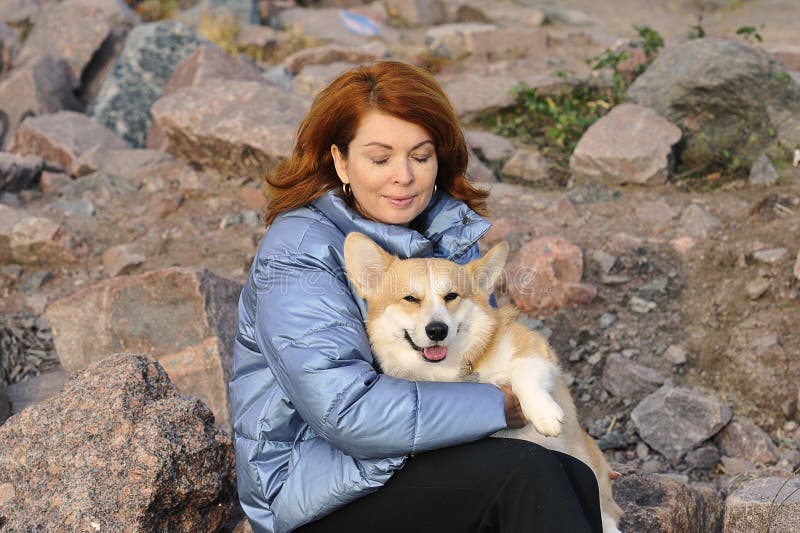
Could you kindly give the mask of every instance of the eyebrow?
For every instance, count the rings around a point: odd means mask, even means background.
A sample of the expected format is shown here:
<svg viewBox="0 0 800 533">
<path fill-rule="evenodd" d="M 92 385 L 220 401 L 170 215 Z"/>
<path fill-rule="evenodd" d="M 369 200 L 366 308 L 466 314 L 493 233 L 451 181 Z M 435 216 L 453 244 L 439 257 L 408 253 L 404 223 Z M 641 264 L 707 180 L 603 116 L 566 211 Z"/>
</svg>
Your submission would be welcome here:
<svg viewBox="0 0 800 533">
<path fill-rule="evenodd" d="M 377 146 L 391 150 L 394 148 L 390 145 L 375 141 L 363 145 L 364 147 L 373 146 Z M 428 143 L 434 144 L 432 140 L 427 139 L 415 145 L 411 149 L 411 151 L 415 150 Z"/>
</svg>

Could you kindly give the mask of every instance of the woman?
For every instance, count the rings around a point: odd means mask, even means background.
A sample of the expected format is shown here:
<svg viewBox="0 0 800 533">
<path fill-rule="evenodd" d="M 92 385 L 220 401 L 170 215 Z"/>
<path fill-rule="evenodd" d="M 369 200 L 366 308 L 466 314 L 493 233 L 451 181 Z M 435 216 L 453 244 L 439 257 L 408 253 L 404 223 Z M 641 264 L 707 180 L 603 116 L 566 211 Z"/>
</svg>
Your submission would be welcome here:
<svg viewBox="0 0 800 533">
<path fill-rule="evenodd" d="M 364 328 L 365 305 L 348 286 L 342 253 L 344 239 L 351 230 L 364 233 L 399 257 L 442 257 L 465 263 L 479 256 L 477 242 L 490 226 L 483 218 L 486 194 L 466 181 L 467 149 L 454 112 L 438 84 L 427 72 L 406 64 L 388 61 L 347 71 L 319 94 L 299 129 L 293 154 L 268 179 L 267 229 L 241 295 L 230 394 L 234 424 L 238 485 L 241 503 L 255 532 L 313 531 L 504 531 L 601 531 L 596 482 L 589 468 L 572 458 L 526 442 L 484 438 L 498 430 L 526 424 L 514 395 L 488 384 L 410 382 L 383 375 L 375 367 Z"/>
</svg>

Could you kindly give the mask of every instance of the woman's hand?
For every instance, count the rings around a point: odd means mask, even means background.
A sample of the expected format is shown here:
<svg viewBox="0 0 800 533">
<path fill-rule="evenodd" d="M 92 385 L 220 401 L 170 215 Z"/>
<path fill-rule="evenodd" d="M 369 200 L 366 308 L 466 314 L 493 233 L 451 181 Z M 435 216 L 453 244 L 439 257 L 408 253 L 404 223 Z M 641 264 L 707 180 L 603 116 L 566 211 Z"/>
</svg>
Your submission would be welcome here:
<svg viewBox="0 0 800 533">
<path fill-rule="evenodd" d="M 504 410 L 507 428 L 512 429 L 523 428 L 528 422 L 523 412 L 517 396 L 512 391 L 511 387 L 507 385 L 500 388 L 504 395 Z"/>
</svg>

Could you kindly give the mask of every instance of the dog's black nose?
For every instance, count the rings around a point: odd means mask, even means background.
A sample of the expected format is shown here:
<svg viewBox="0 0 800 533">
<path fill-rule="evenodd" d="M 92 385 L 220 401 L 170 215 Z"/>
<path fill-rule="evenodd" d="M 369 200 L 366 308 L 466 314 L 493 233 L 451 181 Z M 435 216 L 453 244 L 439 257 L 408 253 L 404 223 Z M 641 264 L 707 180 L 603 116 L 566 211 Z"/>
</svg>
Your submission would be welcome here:
<svg viewBox="0 0 800 533">
<path fill-rule="evenodd" d="M 448 327 L 444 322 L 430 322 L 425 328 L 426 333 L 429 338 L 434 341 L 440 341 L 444 340 L 447 336 L 448 331 Z"/>
</svg>

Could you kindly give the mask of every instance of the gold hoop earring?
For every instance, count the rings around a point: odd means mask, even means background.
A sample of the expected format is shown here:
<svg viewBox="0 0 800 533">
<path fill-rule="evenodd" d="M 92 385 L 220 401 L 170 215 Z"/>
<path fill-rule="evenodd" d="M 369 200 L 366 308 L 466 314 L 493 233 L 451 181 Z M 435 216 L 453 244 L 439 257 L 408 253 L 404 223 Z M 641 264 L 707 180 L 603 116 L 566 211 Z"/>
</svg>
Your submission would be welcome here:
<svg viewBox="0 0 800 533">
<path fill-rule="evenodd" d="M 351 187 L 349 183 L 343 183 L 342 186 L 342 190 L 345 197 L 350 198 L 352 195 L 352 191 Z"/>
</svg>

